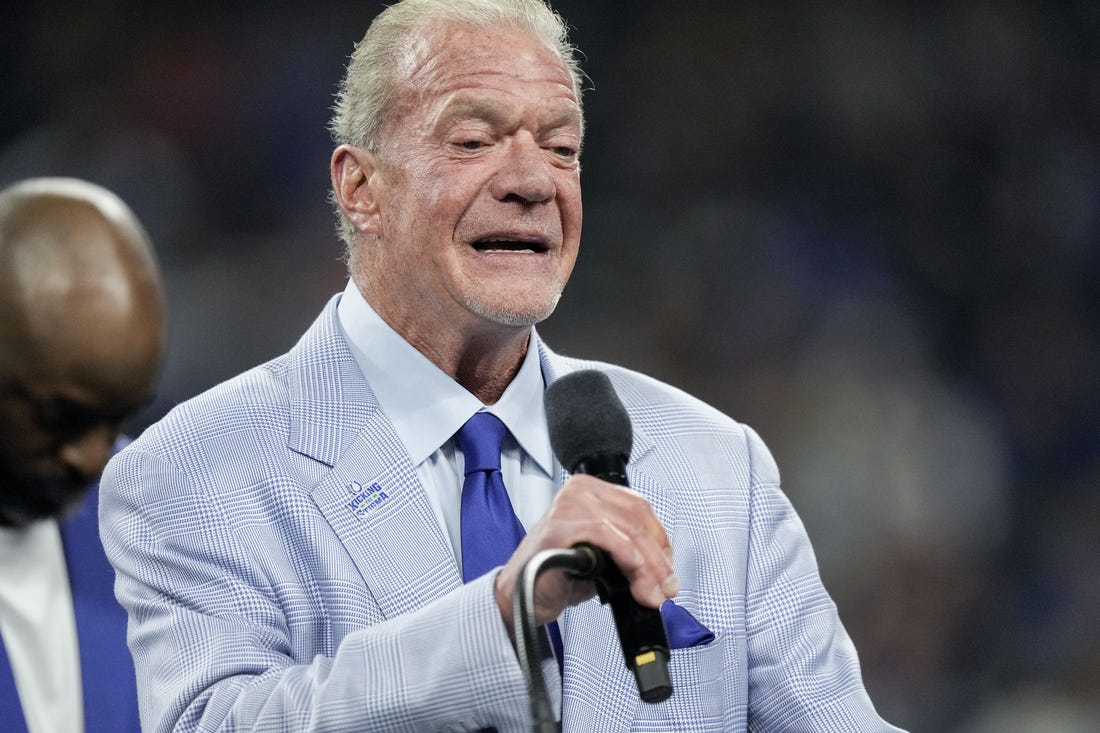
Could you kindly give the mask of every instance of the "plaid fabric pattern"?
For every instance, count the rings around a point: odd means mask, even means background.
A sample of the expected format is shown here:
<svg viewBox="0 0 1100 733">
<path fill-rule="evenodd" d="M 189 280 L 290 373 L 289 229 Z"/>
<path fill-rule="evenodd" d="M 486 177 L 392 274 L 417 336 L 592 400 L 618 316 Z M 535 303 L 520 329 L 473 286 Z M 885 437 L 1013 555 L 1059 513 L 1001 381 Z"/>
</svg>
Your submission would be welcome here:
<svg viewBox="0 0 1100 733">
<path fill-rule="evenodd" d="M 130 615 L 129 643 L 136 665 L 143 727 L 146 731 L 472 731 L 494 726 L 503 733 L 531 728 L 523 679 L 493 597 L 491 574 L 465 586 L 408 457 L 340 335 L 333 299 L 292 351 L 180 405 L 110 462 L 102 482 L 101 534 L 117 576 L 115 593 Z M 565 612 L 565 675 L 561 692 L 565 731 L 893 731 L 876 714 L 862 687 L 856 654 L 820 581 L 803 526 L 780 491 L 776 466 L 754 432 L 671 387 L 621 368 L 560 357 L 539 345 L 547 380 L 581 367 L 607 370 L 635 424 L 635 446 L 628 469 L 634 488 L 648 497 L 671 535 L 682 589 L 676 600 L 717 635 L 710 645 L 674 651 L 671 667 L 676 693 L 658 706 L 641 703 L 623 661 L 609 612 L 594 600 Z"/>
</svg>

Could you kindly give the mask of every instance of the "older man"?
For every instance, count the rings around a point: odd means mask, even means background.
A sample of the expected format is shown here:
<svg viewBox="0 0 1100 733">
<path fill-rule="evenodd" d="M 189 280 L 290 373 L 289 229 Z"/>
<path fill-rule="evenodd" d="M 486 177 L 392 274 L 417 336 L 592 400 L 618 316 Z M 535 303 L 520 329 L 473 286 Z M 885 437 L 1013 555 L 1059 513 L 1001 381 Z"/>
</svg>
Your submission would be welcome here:
<svg viewBox="0 0 1100 733">
<path fill-rule="evenodd" d="M 23 181 L 0 192 L 0 633 L 0 716 L 5 732 L 139 731 L 133 669 L 125 644 L 126 615 L 113 598 L 113 573 L 98 540 L 95 483 L 118 443 L 122 420 L 152 397 L 164 345 L 164 301 L 155 258 L 147 237 L 131 211 L 113 194 L 84 180 L 43 178 Z"/>
<path fill-rule="evenodd" d="M 534 594 L 540 623 L 556 622 L 562 676 L 550 665 L 565 730 L 886 731 L 862 688 L 855 653 L 820 582 L 803 528 L 779 489 L 775 465 L 754 432 L 674 389 L 624 369 L 558 357 L 541 342 L 532 327 L 552 313 L 578 255 L 582 214 L 578 159 L 583 135 L 579 72 L 561 20 L 539 0 L 403 0 L 379 14 L 349 64 L 332 125 L 338 144 L 331 161 L 333 193 L 349 255 L 350 281 L 291 351 L 181 406 L 116 458 L 108 468 L 102 527 L 123 602 L 131 611 L 143 720 L 148 730 L 525 730 L 531 725 L 527 691 L 509 634 L 512 593 L 519 570 L 538 550 L 584 542 L 604 549 L 621 569 L 638 604 L 655 609 L 668 599 L 711 631 L 700 644 L 672 651 L 673 697 L 657 704 L 640 702 L 606 608 L 593 598 L 594 588 L 555 571 L 541 576 Z M 629 471 L 633 490 L 583 475 L 568 476 L 552 455 L 543 403 L 545 385 L 585 365 L 608 373 L 636 427 Z M 507 510 L 486 524 L 484 506 Z"/>
</svg>

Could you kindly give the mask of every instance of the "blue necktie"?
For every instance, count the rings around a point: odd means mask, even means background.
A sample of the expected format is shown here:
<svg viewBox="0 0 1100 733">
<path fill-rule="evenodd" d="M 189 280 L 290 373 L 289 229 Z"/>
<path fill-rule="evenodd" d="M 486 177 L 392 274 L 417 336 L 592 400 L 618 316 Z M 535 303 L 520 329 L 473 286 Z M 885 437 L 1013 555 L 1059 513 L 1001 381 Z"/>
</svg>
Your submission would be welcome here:
<svg viewBox="0 0 1100 733">
<path fill-rule="evenodd" d="M 461 545 L 464 582 L 469 582 L 506 563 L 524 536 L 525 531 L 514 512 L 504 485 L 501 470 L 501 449 L 507 428 L 498 418 L 488 412 L 477 412 L 455 434 L 465 462 L 465 476 L 461 497 Z"/>
<path fill-rule="evenodd" d="M 460 521 L 463 581 L 468 582 L 506 563 L 524 536 L 525 530 L 515 514 L 504 485 L 501 470 L 501 449 L 507 428 L 496 416 L 486 412 L 477 412 L 455 434 L 464 457 L 465 475 L 461 498 L 461 517 Z M 563 664 L 563 648 L 559 629 L 555 621 L 547 625 L 560 670 Z"/>
<path fill-rule="evenodd" d="M 27 730 L 23 711 L 16 687 L 13 673 L 8 658 L 4 642 L 0 639 L 0 724 L 5 732 L 18 733 Z"/>
</svg>

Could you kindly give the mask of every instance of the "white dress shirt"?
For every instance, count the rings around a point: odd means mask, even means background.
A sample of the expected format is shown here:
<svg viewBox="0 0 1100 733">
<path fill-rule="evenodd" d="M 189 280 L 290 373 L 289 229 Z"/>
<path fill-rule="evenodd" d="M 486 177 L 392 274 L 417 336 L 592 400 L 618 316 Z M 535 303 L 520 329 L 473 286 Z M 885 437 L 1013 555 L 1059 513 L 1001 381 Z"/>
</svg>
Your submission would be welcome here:
<svg viewBox="0 0 1100 733">
<path fill-rule="evenodd" d="M 80 733 L 83 729 L 82 689 L 79 652 L 71 593 L 59 529 L 56 520 L 44 520 L 22 529 L 0 528 L 0 629 L 19 694 L 29 733 Z M 0 720 L 0 730 L 6 724 Z"/>
<path fill-rule="evenodd" d="M 435 513 L 451 544 L 461 571 L 460 513 L 464 462 L 453 435 L 474 413 L 484 409 L 501 419 L 508 429 L 502 450 L 502 475 L 515 513 L 527 531 L 547 512 L 559 485 L 559 467 L 551 448 L 543 403 L 544 381 L 537 352 L 530 347 L 519 372 L 497 403 L 488 407 L 432 363 L 387 325 L 365 300 L 350 280 L 338 305 L 338 319 L 352 351 L 383 410 L 409 454 Z"/>
</svg>

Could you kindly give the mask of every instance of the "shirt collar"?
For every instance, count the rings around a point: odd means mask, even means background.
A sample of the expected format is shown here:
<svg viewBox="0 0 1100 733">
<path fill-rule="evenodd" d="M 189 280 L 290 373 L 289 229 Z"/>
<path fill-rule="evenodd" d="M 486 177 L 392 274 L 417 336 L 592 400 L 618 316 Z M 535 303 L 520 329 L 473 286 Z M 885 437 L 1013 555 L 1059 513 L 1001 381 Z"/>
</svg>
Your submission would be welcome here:
<svg viewBox="0 0 1100 733">
<path fill-rule="evenodd" d="M 520 370 L 496 404 L 486 407 L 472 394 L 443 372 L 393 330 L 369 305 L 350 279 L 337 308 L 337 316 L 352 352 L 382 409 L 390 420 L 416 467 L 441 448 L 475 412 L 484 409 L 500 418 L 521 447 L 548 476 L 552 476 L 553 458 L 543 404 L 544 383 L 536 347 L 532 338 Z"/>
</svg>

